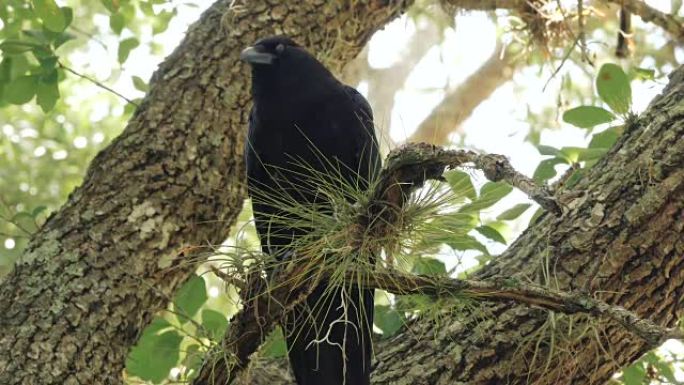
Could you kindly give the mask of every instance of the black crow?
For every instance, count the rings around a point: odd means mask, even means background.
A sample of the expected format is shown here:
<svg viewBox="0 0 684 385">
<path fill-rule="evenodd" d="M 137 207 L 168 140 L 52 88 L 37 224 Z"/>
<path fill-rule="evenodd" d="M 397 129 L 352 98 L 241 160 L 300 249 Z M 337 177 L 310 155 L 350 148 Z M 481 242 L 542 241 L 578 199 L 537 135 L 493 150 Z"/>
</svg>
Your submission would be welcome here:
<svg viewBox="0 0 684 385">
<path fill-rule="evenodd" d="M 285 195 L 298 204 L 317 205 L 325 211 L 327 202 L 316 191 L 313 174 L 330 173 L 336 178 L 358 188 L 367 188 L 380 166 L 378 146 L 374 131 L 371 108 L 365 98 L 354 89 L 341 83 L 312 55 L 287 37 L 278 36 L 261 39 L 241 53 L 240 58 L 251 65 L 253 105 L 250 115 L 248 137 L 245 152 L 249 191 L 251 195 L 256 226 L 263 250 L 277 260 L 286 262 L 294 254 L 288 246 L 306 234 L 306 230 L 296 226 L 289 227 L 283 218 L 288 216 L 276 202 L 280 198 L 268 199 L 269 194 Z M 283 326 L 286 337 L 290 362 L 298 385 L 369 385 L 373 315 L 373 291 L 352 285 L 348 291 L 323 281 L 314 289 L 305 302 L 289 314 Z"/>
</svg>

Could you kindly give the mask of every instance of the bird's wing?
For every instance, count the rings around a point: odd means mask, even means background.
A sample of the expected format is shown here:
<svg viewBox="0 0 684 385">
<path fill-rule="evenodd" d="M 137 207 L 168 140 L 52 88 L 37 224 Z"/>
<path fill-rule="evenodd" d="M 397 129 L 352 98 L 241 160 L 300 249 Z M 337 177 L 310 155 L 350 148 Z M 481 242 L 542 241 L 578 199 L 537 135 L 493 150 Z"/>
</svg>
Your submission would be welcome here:
<svg viewBox="0 0 684 385">
<path fill-rule="evenodd" d="M 376 136 L 375 131 L 373 112 L 369 103 L 365 97 L 354 88 L 344 84 L 344 90 L 351 99 L 356 112 L 365 130 L 365 136 L 359 136 L 356 145 L 355 154 L 358 165 L 359 174 L 366 179 L 371 180 L 377 176 L 381 167 L 381 160 L 379 150 L 379 143 Z"/>
<path fill-rule="evenodd" d="M 352 100 L 356 108 L 363 113 L 365 118 L 372 122 L 373 120 L 373 115 L 371 107 L 369 103 L 365 97 L 354 88 L 348 85 L 344 85 L 344 89 L 347 94 Z"/>
<path fill-rule="evenodd" d="M 253 172 L 254 168 L 254 163 L 255 154 L 250 140 L 254 129 L 255 109 L 256 108 L 252 107 L 249 114 L 248 121 L 248 131 L 247 136 L 245 140 L 244 153 L 244 159 L 247 177 L 250 178 L 250 172 Z"/>
</svg>

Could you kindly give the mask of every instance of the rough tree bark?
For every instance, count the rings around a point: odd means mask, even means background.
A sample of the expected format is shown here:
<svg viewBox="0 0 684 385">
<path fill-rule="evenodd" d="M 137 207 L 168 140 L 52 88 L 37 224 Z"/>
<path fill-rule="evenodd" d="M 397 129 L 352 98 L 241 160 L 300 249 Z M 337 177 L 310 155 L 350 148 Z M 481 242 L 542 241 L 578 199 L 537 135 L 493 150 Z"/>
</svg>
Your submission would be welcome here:
<svg viewBox="0 0 684 385">
<path fill-rule="evenodd" d="M 248 75 L 237 59 L 241 48 L 263 35 L 286 32 L 318 54 L 335 72 L 357 54 L 371 33 L 402 12 L 411 1 L 364 0 L 345 2 L 307 0 L 286 2 L 261 0 L 239 1 L 219 0 L 191 27 L 185 40 L 154 74 L 149 93 L 121 136 L 93 160 L 83 184 L 34 237 L 20 261 L 0 285 L 0 384 L 119 384 L 126 354 L 154 312 L 164 307 L 172 294 L 206 256 L 210 245 L 222 241 L 240 208 L 243 196 L 241 156 L 244 124 L 248 103 Z M 625 136 L 625 140 L 574 189 L 585 194 L 571 202 L 572 210 L 559 220 L 544 218 L 517 241 L 506 254 L 481 273 L 536 277 L 544 260 L 557 268 L 555 276 L 561 289 L 572 285 L 613 292 L 602 296 L 663 324 L 673 324 L 682 296 L 682 200 L 684 136 L 681 77 L 675 84 Z M 420 321 L 388 343 L 378 344 L 375 383 L 522 383 L 527 377 L 526 355 L 515 350 L 516 344 L 545 323 L 547 313 L 501 304 L 488 308 L 495 317 L 484 321 L 472 314 L 441 322 L 438 330 L 432 322 Z M 618 327 L 607 327 L 604 333 L 615 350 L 615 362 L 591 339 L 578 341 L 576 358 L 560 357 L 548 370 L 531 373 L 536 383 L 603 381 L 620 365 L 633 359 L 647 348 Z M 641 293 L 650 299 L 639 301 Z"/>
</svg>

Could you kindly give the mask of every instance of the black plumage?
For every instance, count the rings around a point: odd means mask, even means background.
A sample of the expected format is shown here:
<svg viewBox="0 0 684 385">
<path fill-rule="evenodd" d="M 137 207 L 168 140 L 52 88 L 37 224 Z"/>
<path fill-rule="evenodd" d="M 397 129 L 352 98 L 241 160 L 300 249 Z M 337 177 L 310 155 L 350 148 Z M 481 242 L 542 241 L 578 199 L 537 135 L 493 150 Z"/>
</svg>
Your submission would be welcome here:
<svg viewBox="0 0 684 385">
<path fill-rule="evenodd" d="M 317 191 L 311 174 L 325 172 L 363 190 L 379 170 L 380 162 L 377 141 L 374 133 L 371 108 L 365 98 L 354 89 L 339 82 L 315 57 L 286 37 L 268 37 L 260 40 L 242 52 L 241 58 L 251 64 L 253 104 L 245 153 L 249 190 L 252 197 L 256 226 L 264 251 L 281 261 L 292 256 L 290 244 L 306 234 L 306 229 L 290 227 L 281 218 L 286 215 L 282 209 L 268 199 L 269 194 L 281 194 L 300 204 L 316 204 L 323 210 L 333 210 Z M 322 282 L 308 297 L 305 304 L 299 306 L 288 316 L 284 326 L 290 360 L 298 385 L 369 385 L 373 315 L 373 291 L 352 286 L 341 295 L 341 287 L 328 287 L 328 282 Z"/>
</svg>

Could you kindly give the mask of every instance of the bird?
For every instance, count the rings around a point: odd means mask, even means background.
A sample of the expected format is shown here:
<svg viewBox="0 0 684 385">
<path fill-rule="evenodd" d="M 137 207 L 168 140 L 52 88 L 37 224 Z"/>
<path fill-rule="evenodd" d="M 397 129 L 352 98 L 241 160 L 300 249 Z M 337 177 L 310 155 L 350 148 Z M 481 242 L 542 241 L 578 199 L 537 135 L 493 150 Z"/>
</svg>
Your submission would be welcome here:
<svg viewBox="0 0 684 385">
<path fill-rule="evenodd" d="M 278 198 L 269 195 L 284 194 L 297 203 L 307 205 L 316 204 L 323 210 L 331 211 L 331 204 L 316 191 L 313 174 L 331 173 L 346 183 L 366 190 L 379 172 L 381 163 L 377 139 L 374 130 L 372 110 L 368 102 L 356 89 L 341 82 L 310 52 L 287 36 L 268 36 L 241 51 L 240 58 L 251 66 L 252 105 L 244 154 L 249 192 L 257 231 L 263 250 L 277 261 L 286 261 L 293 256 L 292 243 L 308 234 L 305 228 L 290 226 L 282 218 L 288 216 L 277 203 Z M 374 291 L 370 289 L 354 286 L 343 295 L 340 288 L 324 280 L 309 293 L 305 301 L 295 307 L 281 324 L 287 344 L 289 361 L 298 385 L 366 385 L 370 384 Z"/>
</svg>

